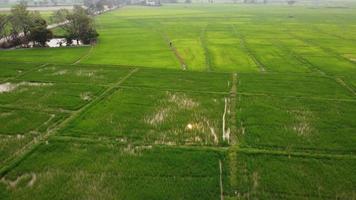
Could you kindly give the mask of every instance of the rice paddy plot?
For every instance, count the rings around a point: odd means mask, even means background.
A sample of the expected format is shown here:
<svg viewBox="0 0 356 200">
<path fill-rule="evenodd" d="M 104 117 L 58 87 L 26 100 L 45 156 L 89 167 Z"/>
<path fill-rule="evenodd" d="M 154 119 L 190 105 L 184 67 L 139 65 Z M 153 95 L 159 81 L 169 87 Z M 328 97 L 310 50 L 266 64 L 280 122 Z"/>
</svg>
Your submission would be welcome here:
<svg viewBox="0 0 356 200">
<path fill-rule="evenodd" d="M 355 7 L 342 8 L 266 5 L 217 4 L 210 5 L 190 4 L 155 7 L 127 6 L 95 17 L 100 36 L 95 46 L 74 48 L 19 49 L 0 51 L 0 199 L 9 199 L 355 199 L 355 167 L 356 95 L 354 29 Z"/>
<path fill-rule="evenodd" d="M 97 96 L 105 88 L 98 86 L 92 86 L 77 84 L 69 84 L 46 82 L 26 82 L 22 81 L 20 82 L 9 82 L 1 85 L 8 88 L 8 91 L 0 93 L 0 103 L 4 106 L 27 107 L 42 109 L 50 108 L 54 109 L 63 110 L 75 110 L 79 108 Z"/>
<path fill-rule="evenodd" d="M 179 71 L 175 70 L 170 70 L 142 69 L 122 84 L 124 86 L 131 87 L 154 88 L 160 90 L 190 91 L 202 92 L 221 93 L 225 93 L 229 92 L 232 85 L 232 75 L 228 73 L 212 73 L 190 72 Z"/>
<path fill-rule="evenodd" d="M 336 100 L 341 99 L 346 99 L 355 100 L 354 94 L 344 85 L 340 83 L 332 77 L 318 76 L 301 74 L 269 73 L 267 74 L 239 74 L 239 81 L 238 92 L 241 93 L 259 95 L 267 96 L 292 97 L 310 98 L 323 99 L 332 99 Z"/>
<path fill-rule="evenodd" d="M 225 104 L 224 96 L 219 94 L 208 94 L 168 91 L 161 91 L 152 89 L 128 88 L 118 90 L 106 99 L 90 109 L 83 115 L 79 118 L 71 123 L 68 127 L 62 131 L 63 135 L 94 137 L 108 137 L 135 143 L 156 144 L 187 144 L 210 145 L 217 145 L 223 143 L 223 133 L 222 129 L 224 108 Z"/>
<path fill-rule="evenodd" d="M 305 98 L 295 99 L 286 97 L 254 96 L 241 96 L 239 103 L 240 110 L 237 115 L 238 123 L 244 130 L 244 135 L 241 145 L 259 148 L 291 150 L 312 151 L 334 153 L 340 153 L 351 154 L 355 151 L 354 144 L 356 140 L 354 133 L 355 131 L 355 125 L 356 101 L 348 101 L 304 99 Z"/>
<path fill-rule="evenodd" d="M 37 150 L 26 157 L 23 162 L 3 178 L 0 191 L 6 199 L 21 199 L 25 197 L 29 199 L 60 199 L 73 198 L 84 199 L 88 198 L 101 199 L 131 199 L 170 198 L 175 199 L 179 198 L 192 199 L 217 199 L 219 195 L 219 153 L 209 150 L 197 150 L 169 147 L 165 148 L 148 146 L 140 146 L 110 143 L 101 143 L 90 141 L 58 138 L 50 140 L 45 144 L 41 145 Z M 12 187 L 11 191 L 5 188 Z M 136 192 L 139 187 L 141 192 Z"/>
<path fill-rule="evenodd" d="M 234 155 L 236 160 L 228 158 L 226 182 L 228 182 L 225 189 L 227 197 L 233 199 L 238 198 L 247 199 L 251 198 L 272 199 L 331 199 L 335 198 L 346 199 L 352 199 L 354 195 L 355 178 L 354 167 L 356 163 L 354 159 L 350 160 L 346 159 L 313 158 L 311 157 L 280 155 L 245 153 L 241 152 Z M 233 173 L 229 167 L 237 167 L 236 173 Z"/>
<path fill-rule="evenodd" d="M 50 127 L 57 122 L 62 119 L 65 115 L 64 113 L 54 112 L 44 112 L 33 110 L 20 109 L 8 108 L 0 108 L 0 121 L 7 123 L 0 123 L 0 164 L 4 164 L 4 162 L 19 151 L 24 146 L 31 142 L 34 138 L 39 136 L 45 132 Z"/>
</svg>

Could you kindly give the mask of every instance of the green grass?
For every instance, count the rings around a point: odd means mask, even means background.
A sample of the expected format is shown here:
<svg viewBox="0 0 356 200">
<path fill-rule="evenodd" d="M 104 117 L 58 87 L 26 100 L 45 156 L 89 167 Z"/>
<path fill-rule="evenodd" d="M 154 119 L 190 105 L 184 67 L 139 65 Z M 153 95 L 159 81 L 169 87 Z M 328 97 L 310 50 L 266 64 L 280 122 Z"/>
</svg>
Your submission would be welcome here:
<svg viewBox="0 0 356 200">
<path fill-rule="evenodd" d="M 251 154 L 239 153 L 234 155 L 238 161 L 234 164 L 230 163 L 227 166 L 227 173 L 226 182 L 230 183 L 226 189 L 227 196 L 239 196 L 243 199 L 255 198 L 262 199 L 330 199 L 334 198 L 351 199 L 354 194 L 355 176 L 354 170 L 355 160 L 331 160 L 327 159 L 286 156 L 273 156 L 266 154 Z M 231 174 L 229 167 L 237 167 L 236 174 Z"/>
<path fill-rule="evenodd" d="M 160 8 L 129 6 L 95 17 L 100 36 L 98 43 L 94 47 L 8 50 L 0 52 L 0 88 L 10 85 L 17 86 L 0 94 L 0 199 L 221 199 L 221 195 L 226 199 L 355 199 L 355 172 L 356 90 L 355 35 L 356 27 L 353 23 L 356 16 L 355 7 L 344 9 L 340 8 L 266 5 L 203 5 L 165 5 Z M 179 58 L 186 64 L 186 70 L 181 66 Z"/>
<path fill-rule="evenodd" d="M 175 199 L 179 198 L 192 199 L 215 199 L 219 196 L 218 177 L 219 173 L 217 169 L 219 154 L 213 151 L 193 150 L 174 148 L 166 148 L 143 146 L 132 147 L 124 145 L 112 144 L 104 144 L 93 142 L 84 142 L 72 140 L 49 140 L 49 145 L 43 145 L 25 160 L 23 165 L 19 166 L 7 176 L 11 180 L 22 174 L 35 174 L 37 184 L 30 188 L 26 185 L 31 176 L 21 180 L 16 190 L 7 192 L 0 188 L 7 196 L 13 199 L 31 198 L 36 199 L 62 199 L 73 198 L 84 199 L 88 198 L 101 199 L 127 199 L 166 198 Z M 141 188 L 142 192 L 137 192 L 137 187 Z"/>
</svg>

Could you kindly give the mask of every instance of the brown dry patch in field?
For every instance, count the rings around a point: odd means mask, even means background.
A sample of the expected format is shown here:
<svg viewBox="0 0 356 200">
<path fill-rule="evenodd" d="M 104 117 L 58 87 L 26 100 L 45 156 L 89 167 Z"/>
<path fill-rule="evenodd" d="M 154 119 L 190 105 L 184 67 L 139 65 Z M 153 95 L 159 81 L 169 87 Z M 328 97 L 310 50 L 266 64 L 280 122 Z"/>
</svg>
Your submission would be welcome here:
<svg viewBox="0 0 356 200">
<path fill-rule="evenodd" d="M 53 73 L 52 75 L 56 75 L 55 76 L 59 75 L 63 75 L 67 74 L 68 70 L 60 70 L 58 71 Z"/>
<path fill-rule="evenodd" d="M 312 131 L 312 125 L 310 124 L 310 120 L 312 117 L 312 112 L 311 112 L 307 110 L 292 110 L 294 111 L 289 111 L 289 114 L 292 114 L 294 118 L 294 120 L 292 124 L 291 129 L 295 132 L 300 136 L 308 136 Z"/>
<path fill-rule="evenodd" d="M 180 109 L 192 109 L 200 105 L 199 104 L 199 103 L 194 101 L 194 100 L 186 96 L 188 95 L 184 94 L 179 94 L 168 92 L 167 91 L 168 98 L 168 102 L 176 104 Z"/>
<path fill-rule="evenodd" d="M 199 104 L 192 99 L 188 97 L 184 94 L 182 94 L 167 92 L 166 95 L 167 97 L 160 101 L 159 102 L 159 108 L 153 115 L 147 116 L 144 117 L 144 122 L 147 124 L 156 126 L 165 122 L 167 118 L 172 117 L 173 117 L 176 112 L 180 110 L 190 110 L 198 106 Z"/>
<path fill-rule="evenodd" d="M 256 191 L 259 185 L 259 175 L 257 171 L 254 171 L 252 175 L 252 190 L 255 191 Z"/>
<path fill-rule="evenodd" d="M 153 116 L 146 117 L 144 120 L 145 123 L 152 125 L 157 125 L 163 123 L 168 116 L 170 114 L 171 110 L 170 108 L 161 108 L 157 111 L 156 112 Z"/>
<path fill-rule="evenodd" d="M 16 87 L 16 84 L 8 83 L 2 83 L 4 84 L 0 84 L 0 93 L 3 93 L 10 92 L 16 89 L 17 85 Z"/>
<path fill-rule="evenodd" d="M 32 187 L 36 181 L 37 179 L 37 177 L 35 173 L 27 173 L 19 176 L 14 180 L 8 179 L 5 177 L 4 176 L 1 180 L 1 182 L 5 183 L 8 187 L 12 188 L 16 188 L 16 187 L 19 183 L 23 181 L 27 181 L 27 184 L 25 184 L 29 187 Z"/>
<path fill-rule="evenodd" d="M 214 144 L 218 144 L 219 143 L 219 139 L 218 135 L 215 130 L 214 126 L 212 126 L 210 121 L 208 119 L 204 118 L 203 118 L 196 122 L 192 122 L 187 124 L 184 132 L 190 134 L 192 134 L 186 139 L 186 143 L 190 144 L 191 143 L 200 143 L 205 141 L 206 144 L 208 141 L 212 141 Z M 201 135 L 201 133 L 211 133 L 208 135 Z M 200 132 L 200 136 L 199 134 Z"/>
<path fill-rule="evenodd" d="M 92 94 L 89 92 L 84 92 L 80 94 L 80 98 L 85 101 L 90 101 L 92 98 Z"/>
<path fill-rule="evenodd" d="M 77 76 L 90 77 L 94 76 L 96 72 L 97 71 L 91 70 L 86 70 L 80 69 L 75 72 L 75 73 Z"/>
<path fill-rule="evenodd" d="M 221 137 L 221 129 L 216 127 L 216 123 L 203 114 L 199 109 L 200 103 L 183 93 L 166 92 L 165 97 L 158 101 L 157 107 L 156 111 L 147 115 L 143 118 L 143 122 L 156 128 L 160 128 L 160 125 L 171 123 L 171 127 L 163 132 L 159 130 L 155 131 L 149 131 L 146 138 L 148 141 L 153 138 L 156 144 L 174 145 L 179 143 L 180 144 L 219 144 Z M 182 119 L 187 122 L 175 122 L 181 118 L 179 115 L 184 115 Z M 229 129 L 226 129 L 225 137 L 228 137 L 229 133 Z M 226 113 L 229 112 L 227 108 Z"/>
<path fill-rule="evenodd" d="M 230 138 L 230 128 L 227 127 L 226 122 L 227 121 L 226 116 L 228 113 L 229 115 L 231 111 L 230 110 L 230 106 L 228 106 L 230 100 L 226 98 L 223 100 L 225 100 L 224 111 L 222 119 L 222 133 L 223 133 L 222 137 L 223 141 L 227 141 L 229 144 Z"/>
<path fill-rule="evenodd" d="M 40 72 L 48 70 L 48 71 L 52 71 L 56 70 L 56 67 L 52 66 L 50 67 L 46 67 L 38 69 L 37 71 Z"/>
<path fill-rule="evenodd" d="M 8 111 L 6 112 L 2 112 L 0 113 L 0 117 L 8 117 L 14 114 L 14 112 L 12 111 Z"/>
<path fill-rule="evenodd" d="M 30 86 L 34 87 L 49 86 L 54 85 L 51 83 L 42 83 L 32 82 L 28 82 L 12 83 L 8 82 L 6 83 L 0 84 L 0 93 L 4 93 L 11 92 L 22 86 Z"/>
<path fill-rule="evenodd" d="M 348 59 L 354 62 L 356 62 L 356 54 L 344 54 L 343 56 Z"/>
<path fill-rule="evenodd" d="M 83 199 L 91 200 L 98 199 L 115 199 L 109 195 L 113 194 L 111 190 L 110 192 L 110 188 L 105 186 L 105 182 L 108 180 L 108 176 L 104 173 L 93 174 L 85 171 L 77 171 L 76 173 L 72 173 L 71 177 L 74 184 L 73 183 L 76 192 L 77 190 L 83 197 Z"/>
</svg>

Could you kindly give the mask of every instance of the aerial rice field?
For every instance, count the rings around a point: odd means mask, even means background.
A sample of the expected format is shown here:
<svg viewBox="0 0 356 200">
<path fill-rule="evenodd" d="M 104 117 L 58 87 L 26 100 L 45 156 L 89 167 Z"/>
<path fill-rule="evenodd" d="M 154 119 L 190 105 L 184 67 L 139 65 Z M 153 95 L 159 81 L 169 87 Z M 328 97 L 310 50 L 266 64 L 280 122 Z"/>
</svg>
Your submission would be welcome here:
<svg viewBox="0 0 356 200">
<path fill-rule="evenodd" d="M 356 199 L 356 193 L 356 24 L 356 7 L 342 8 L 298 6 L 223 4 L 181 4 L 158 7 L 128 6 L 97 16 L 95 20 L 100 36 L 96 46 L 0 50 L 0 199 L 234 199 Z"/>
</svg>

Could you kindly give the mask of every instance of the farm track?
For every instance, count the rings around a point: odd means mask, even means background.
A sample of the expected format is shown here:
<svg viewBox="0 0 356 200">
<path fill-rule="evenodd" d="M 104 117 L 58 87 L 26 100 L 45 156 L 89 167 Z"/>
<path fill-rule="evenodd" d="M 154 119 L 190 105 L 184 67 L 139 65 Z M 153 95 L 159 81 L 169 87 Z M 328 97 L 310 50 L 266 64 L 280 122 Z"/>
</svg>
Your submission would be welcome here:
<svg viewBox="0 0 356 200">
<path fill-rule="evenodd" d="M 252 96 L 267 96 L 271 97 L 286 98 L 303 99 L 320 100 L 327 101 L 344 102 L 356 102 L 356 99 L 351 97 L 349 99 L 347 98 L 342 99 L 340 98 L 328 98 L 322 97 L 302 96 L 292 96 L 276 95 L 264 93 L 253 93 L 241 92 L 236 93 L 239 95 Z"/>
<path fill-rule="evenodd" d="M 232 76 L 232 85 L 230 93 L 230 112 L 231 134 L 232 134 L 230 138 L 231 138 L 230 141 L 231 145 L 236 145 L 238 142 L 238 132 L 236 122 L 236 106 L 237 86 L 237 82 L 238 76 L 237 78 L 237 73 L 233 73 Z"/>
<path fill-rule="evenodd" d="M 234 154 L 241 153 L 256 155 L 266 155 L 277 156 L 296 157 L 306 158 L 325 159 L 356 159 L 356 155 L 351 152 L 344 153 L 330 150 L 317 151 L 319 150 L 317 149 L 312 150 L 294 149 L 290 151 L 274 148 L 276 149 L 268 149 L 261 147 L 239 147 L 239 145 L 229 146 L 217 146 L 195 145 L 171 145 L 157 144 L 153 146 L 170 148 L 172 147 L 176 148 L 200 150 L 207 150 L 224 151 L 222 152 L 230 151 L 234 153 Z M 100 138 L 95 138 L 88 135 L 80 135 L 80 137 L 72 136 L 59 136 L 55 135 L 51 138 L 61 141 L 85 142 L 89 142 L 101 144 L 120 144 L 124 145 L 130 143 L 117 141 L 118 137 L 104 136 L 100 136 Z M 153 145 L 150 143 L 142 143 L 136 145 L 138 146 Z"/>
<path fill-rule="evenodd" d="M 224 200 L 224 195 L 223 184 L 222 173 L 223 175 L 222 168 L 222 163 L 220 159 L 219 162 L 219 177 L 220 193 L 220 199 L 223 200 Z"/>
<path fill-rule="evenodd" d="M 84 59 L 88 57 L 89 57 L 92 52 L 94 48 L 94 44 L 93 46 L 92 44 L 88 52 L 86 53 L 73 63 L 70 65 L 74 65 L 78 64 Z"/>
<path fill-rule="evenodd" d="M 311 193 L 305 194 L 293 192 L 272 191 L 268 190 L 263 190 L 262 194 L 263 193 L 271 195 L 271 199 L 278 197 L 281 199 L 327 199 L 331 200 L 337 198 L 337 197 L 329 195 L 321 194 L 309 194 Z M 246 198 L 247 199 L 254 199 L 253 193 L 252 195 L 250 192 L 251 191 L 244 191 L 240 189 L 237 188 L 237 192 L 240 194 L 240 198 L 241 196 Z M 233 198 L 236 196 L 229 195 L 228 197 Z M 353 199 L 355 198 L 350 198 Z"/>
<path fill-rule="evenodd" d="M 177 49 L 174 45 L 172 41 L 168 36 L 167 34 L 161 31 L 159 31 L 160 34 L 163 38 L 171 50 L 172 51 L 179 62 L 181 66 L 182 70 L 187 70 L 188 68 L 187 64 L 184 59 L 180 54 Z"/>
<path fill-rule="evenodd" d="M 200 41 L 202 46 L 204 50 L 205 59 L 206 71 L 212 71 L 212 60 L 209 50 L 207 46 L 206 35 L 206 31 L 207 27 L 206 27 L 202 29 L 200 36 Z"/>
<path fill-rule="evenodd" d="M 12 80 L 15 80 L 24 76 L 25 75 L 37 70 L 41 69 L 49 65 L 48 63 L 44 63 L 46 64 L 42 64 L 37 67 L 35 67 L 32 69 L 25 71 L 25 72 L 13 77 L 8 78 L 1 81 L 0 82 L 0 83 L 4 83 Z"/>
<path fill-rule="evenodd" d="M 17 110 L 26 110 L 39 112 L 52 113 L 65 113 L 69 114 L 74 112 L 75 111 L 63 109 L 47 108 L 39 108 L 33 107 L 21 106 L 21 107 L 10 105 L 0 105 L 0 108 L 6 109 Z"/>
<path fill-rule="evenodd" d="M 245 39 L 244 36 L 237 31 L 236 32 L 236 27 L 233 25 L 231 25 L 233 33 L 235 34 L 235 36 L 239 38 L 240 42 L 240 44 L 245 51 L 248 55 L 254 62 L 259 68 L 261 72 L 266 72 L 266 67 L 257 57 L 253 51 L 249 48 Z"/>
<path fill-rule="evenodd" d="M 124 77 L 119 80 L 116 84 L 114 84 L 103 92 L 98 96 L 90 102 L 76 111 L 75 111 L 68 117 L 57 124 L 51 127 L 43 134 L 34 139 L 16 152 L 11 155 L 4 163 L 3 167 L 0 168 L 0 179 L 15 166 L 17 166 L 22 160 L 33 152 L 38 145 L 42 142 L 46 141 L 49 137 L 53 135 L 59 130 L 67 125 L 71 121 L 78 117 L 82 113 L 92 106 L 98 103 L 104 99 L 110 94 L 115 91 L 117 86 L 121 84 L 139 70 L 138 68 L 135 68 Z"/>
<path fill-rule="evenodd" d="M 137 86 L 133 86 L 121 85 L 117 87 L 120 88 L 137 89 L 146 89 L 158 91 L 164 91 L 181 92 L 189 92 L 193 93 L 208 94 L 215 94 L 228 95 L 229 93 L 230 92 L 216 91 L 211 91 L 193 90 L 178 89 L 164 88 L 149 87 Z"/>
</svg>

